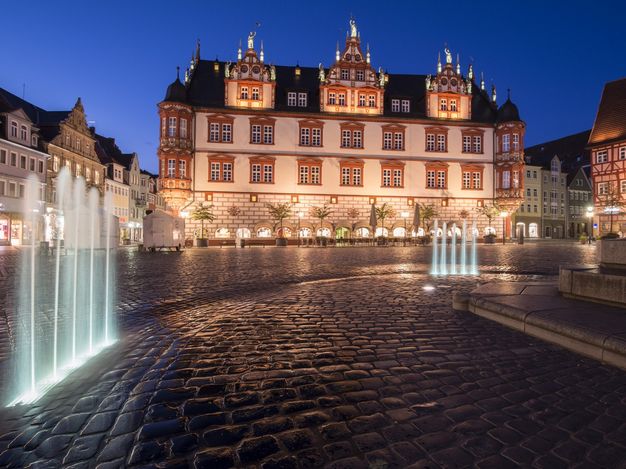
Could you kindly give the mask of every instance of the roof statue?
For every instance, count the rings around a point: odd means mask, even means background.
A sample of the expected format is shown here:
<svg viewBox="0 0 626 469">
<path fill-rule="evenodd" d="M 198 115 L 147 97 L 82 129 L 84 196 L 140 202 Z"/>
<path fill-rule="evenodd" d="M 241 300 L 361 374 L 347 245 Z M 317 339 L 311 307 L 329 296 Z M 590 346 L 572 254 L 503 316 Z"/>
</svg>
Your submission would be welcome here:
<svg viewBox="0 0 626 469">
<path fill-rule="evenodd" d="M 351 18 L 349 24 L 350 22 L 350 37 L 356 37 L 358 36 L 356 24 L 355 20 Z"/>
<path fill-rule="evenodd" d="M 228 61 L 224 69 L 225 74 L 225 78 L 229 78 L 230 76 L 230 71 L 231 63 L 232 62 Z"/>
<path fill-rule="evenodd" d="M 325 82 L 325 71 L 321 62 L 319 65 L 319 79 L 321 83 Z"/>
<path fill-rule="evenodd" d="M 270 70 L 270 77 L 271 81 L 276 81 L 276 69 L 274 65 L 271 65 Z"/>
<path fill-rule="evenodd" d="M 469 65 L 468 74 L 468 78 L 469 80 L 473 80 L 473 68 L 472 64 Z"/>
<path fill-rule="evenodd" d="M 253 49 L 254 47 L 254 39 L 256 35 L 256 33 L 255 31 L 251 31 L 248 36 L 247 42 L 248 48 L 249 49 Z"/>
<path fill-rule="evenodd" d="M 425 82 L 426 86 L 426 90 L 430 90 L 431 86 L 431 74 L 427 75 Z"/>
<path fill-rule="evenodd" d="M 496 88 L 495 84 L 492 84 L 492 101 L 495 103 L 497 99 Z"/>
<path fill-rule="evenodd" d="M 385 75 L 381 67 L 380 66 L 378 71 L 379 73 L 379 84 L 382 89 L 385 85 Z"/>
<path fill-rule="evenodd" d="M 450 50 L 446 47 L 444 50 L 446 57 L 446 64 L 451 64 L 452 62 L 452 56 Z"/>
</svg>

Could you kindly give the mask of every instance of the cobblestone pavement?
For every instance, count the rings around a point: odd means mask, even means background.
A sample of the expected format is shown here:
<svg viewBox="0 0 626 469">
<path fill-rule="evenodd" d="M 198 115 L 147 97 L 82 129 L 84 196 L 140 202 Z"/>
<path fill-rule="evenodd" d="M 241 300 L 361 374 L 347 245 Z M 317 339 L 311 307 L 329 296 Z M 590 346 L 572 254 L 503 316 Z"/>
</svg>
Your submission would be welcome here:
<svg viewBox="0 0 626 469">
<path fill-rule="evenodd" d="M 522 246 L 480 246 L 481 278 L 432 278 L 426 274 L 430 248 L 276 249 L 272 248 L 192 250 L 181 254 L 149 255 L 126 251 L 119 253 L 120 315 L 123 339 L 58 386 L 34 405 L 0 410 L 0 467 L 52 468 L 185 467 L 339 468 L 384 467 L 626 467 L 626 374 L 473 315 L 450 310 L 452 290 L 470 290 L 479 281 L 555 278 L 559 263 L 593 263 L 594 247 L 571 244 L 529 244 Z M 0 251 L 0 307 L 6 330 L 11 330 L 11 277 L 19 261 L 15 251 Z M 10 355 L 10 343 L 2 331 L 3 358 Z"/>
</svg>

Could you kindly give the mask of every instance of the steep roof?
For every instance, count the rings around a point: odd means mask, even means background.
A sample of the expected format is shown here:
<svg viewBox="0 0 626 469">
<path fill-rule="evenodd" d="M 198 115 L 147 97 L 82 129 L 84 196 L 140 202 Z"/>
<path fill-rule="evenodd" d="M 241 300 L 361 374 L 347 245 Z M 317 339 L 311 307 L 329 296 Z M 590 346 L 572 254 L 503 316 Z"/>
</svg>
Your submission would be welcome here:
<svg viewBox="0 0 626 469">
<path fill-rule="evenodd" d="M 586 130 L 578 133 L 525 148 L 524 152 L 526 157 L 530 159 L 530 164 L 541 166 L 549 170 L 552 158 L 557 155 L 562 163 L 562 171 L 575 173 L 581 167 L 589 163 L 589 153 L 586 146 L 591 130 Z"/>
<path fill-rule="evenodd" d="M 96 140 L 96 152 L 100 160 L 104 164 L 116 163 L 123 166 L 127 169 L 129 169 L 132 162 L 133 154 L 124 154 L 117 145 L 114 138 L 110 137 L 106 137 L 98 134 L 92 129 L 92 131 Z"/>
<path fill-rule="evenodd" d="M 291 113 L 319 113 L 319 69 L 316 67 L 276 65 L 276 94 L 275 111 L 287 111 Z M 400 118 L 426 118 L 425 85 L 426 75 L 389 73 L 385 91 L 384 116 Z M 199 60 L 188 84 L 184 85 L 186 89 L 186 103 L 196 107 L 225 108 L 224 90 L 225 92 L 224 79 L 225 62 L 214 60 Z M 472 88 L 472 122 L 495 123 L 497 108 L 492 104 L 486 92 L 474 84 Z M 299 107 L 287 106 L 287 95 L 288 91 L 308 91 L 307 107 Z M 411 100 L 410 113 L 391 112 L 391 98 L 402 98 Z M 300 74 L 296 76 L 296 68 L 300 69 Z"/>
<path fill-rule="evenodd" d="M 497 118 L 498 122 L 504 122 L 521 121 L 518 108 L 508 97 L 505 102 L 498 110 L 497 114 Z"/>
<path fill-rule="evenodd" d="M 602 143 L 609 143 L 621 140 L 626 140 L 626 78 L 622 78 L 605 84 L 602 94 L 595 121 L 588 143 L 590 145 Z"/>
</svg>

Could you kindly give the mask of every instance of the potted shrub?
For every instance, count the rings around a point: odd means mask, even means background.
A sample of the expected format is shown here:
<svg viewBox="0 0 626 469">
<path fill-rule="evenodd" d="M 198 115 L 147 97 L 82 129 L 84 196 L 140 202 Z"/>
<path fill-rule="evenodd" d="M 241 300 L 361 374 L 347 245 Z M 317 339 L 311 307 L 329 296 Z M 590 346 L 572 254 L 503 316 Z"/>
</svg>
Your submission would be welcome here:
<svg viewBox="0 0 626 469">
<path fill-rule="evenodd" d="M 580 244 L 587 244 L 589 239 L 587 235 L 587 234 L 584 233 L 580 235 L 579 240 Z"/>
<path fill-rule="evenodd" d="M 377 220 L 379 220 L 383 229 L 384 229 L 385 225 L 384 221 L 388 218 L 391 218 L 395 216 L 395 212 L 391 206 L 387 203 L 383 203 L 380 207 L 375 207 L 376 216 Z M 381 235 L 377 239 L 377 245 L 387 245 L 387 238 Z"/>
<path fill-rule="evenodd" d="M 212 205 L 199 205 L 196 209 L 192 214 L 191 218 L 194 220 L 199 220 L 201 223 L 201 227 L 199 235 L 196 238 L 196 247 L 208 247 L 208 243 L 207 232 L 204 227 L 204 222 L 207 221 L 210 223 L 215 219 L 214 215 L 212 212 Z"/>
<path fill-rule="evenodd" d="M 491 228 L 492 220 L 497 217 L 498 217 L 501 211 L 499 207 L 495 203 L 492 205 L 484 205 L 476 209 L 479 215 L 485 216 L 488 220 L 488 227 Z M 496 236 L 492 229 L 483 237 L 485 244 L 494 244 L 495 242 Z"/>
<path fill-rule="evenodd" d="M 320 229 L 323 227 L 323 223 L 325 219 L 329 217 L 332 213 L 332 211 L 328 205 L 326 203 L 321 207 L 311 207 L 311 216 L 320 220 Z M 328 241 L 328 238 L 324 236 L 317 236 L 317 229 L 316 232 L 316 240 L 319 245 L 326 246 Z"/>
<path fill-rule="evenodd" d="M 277 237 L 275 242 L 276 246 L 285 247 L 288 241 L 284 235 L 283 226 L 283 221 L 291 215 L 291 203 L 278 203 L 274 204 L 270 203 L 266 203 L 266 206 L 272 219 L 278 223 L 275 224 L 279 225 L 279 236 Z"/>
</svg>

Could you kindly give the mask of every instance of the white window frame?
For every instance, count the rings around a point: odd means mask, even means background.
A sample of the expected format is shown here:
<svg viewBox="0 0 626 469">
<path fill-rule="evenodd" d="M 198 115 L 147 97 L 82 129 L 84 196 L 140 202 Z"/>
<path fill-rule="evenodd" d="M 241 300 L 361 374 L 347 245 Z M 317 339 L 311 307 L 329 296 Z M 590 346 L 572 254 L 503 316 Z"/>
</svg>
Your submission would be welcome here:
<svg viewBox="0 0 626 469">
<path fill-rule="evenodd" d="M 391 102 L 391 111 L 394 112 L 400 112 L 400 99 L 392 99 Z"/>
<path fill-rule="evenodd" d="M 295 107 L 297 102 L 297 93 L 295 92 L 288 92 L 287 95 L 287 105 L 290 107 Z"/>
</svg>

